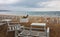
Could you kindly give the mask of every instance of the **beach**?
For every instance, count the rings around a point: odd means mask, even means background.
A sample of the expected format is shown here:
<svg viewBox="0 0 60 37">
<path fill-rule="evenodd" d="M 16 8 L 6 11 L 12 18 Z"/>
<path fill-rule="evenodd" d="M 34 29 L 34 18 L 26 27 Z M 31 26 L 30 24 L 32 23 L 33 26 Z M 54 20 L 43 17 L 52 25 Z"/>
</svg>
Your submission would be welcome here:
<svg viewBox="0 0 60 37">
<path fill-rule="evenodd" d="M 43 16 L 45 17 L 41 16 L 28 16 L 27 19 L 28 17 L 28 22 L 20 22 L 21 19 L 19 19 L 23 17 L 21 16 L 12 16 L 15 18 L 12 18 L 11 24 L 14 23 L 20 23 L 18 24 L 22 25 L 26 27 L 30 27 L 31 23 L 46 23 L 48 25 L 46 26 L 50 28 L 50 37 L 60 37 L 60 34 L 59 36 L 60 33 L 60 29 L 59 31 L 60 27 L 60 17 L 51 17 Z M 8 37 L 13 37 L 14 36 L 14 32 L 9 32 L 8 36 L 9 35 Z M 8 16 L 10 16 L 9 14 Z M 4 14 L 4 16 L 5 16 L 5 15 Z M 12 35 L 11 36 L 11 34 L 12 34 Z"/>
</svg>

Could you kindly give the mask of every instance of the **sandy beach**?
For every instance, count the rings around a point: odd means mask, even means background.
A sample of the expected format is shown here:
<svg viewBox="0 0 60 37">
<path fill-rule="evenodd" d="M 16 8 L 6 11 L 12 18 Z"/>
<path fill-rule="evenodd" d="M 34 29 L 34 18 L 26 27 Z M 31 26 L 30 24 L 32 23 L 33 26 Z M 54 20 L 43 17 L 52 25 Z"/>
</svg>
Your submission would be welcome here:
<svg viewBox="0 0 60 37">
<path fill-rule="evenodd" d="M 12 23 L 18 23 L 25 26 L 25 27 L 30 27 L 31 23 L 46 23 L 48 28 L 49 27 L 50 28 L 50 37 L 60 37 L 60 17 L 42 17 L 42 16 L 28 16 L 28 22 L 22 22 L 22 23 L 20 22 L 20 18 L 22 18 L 22 16 L 14 16 L 14 18 L 12 18 L 12 21 L 11 21 Z M 8 37 L 13 37 L 14 35 L 13 35 L 14 33 L 13 34 L 11 32 Z M 5 16 L 5 15 L 4 15 Z M 9 15 L 10 16 L 10 15 Z M 11 35 L 12 34 L 12 35 Z"/>
</svg>

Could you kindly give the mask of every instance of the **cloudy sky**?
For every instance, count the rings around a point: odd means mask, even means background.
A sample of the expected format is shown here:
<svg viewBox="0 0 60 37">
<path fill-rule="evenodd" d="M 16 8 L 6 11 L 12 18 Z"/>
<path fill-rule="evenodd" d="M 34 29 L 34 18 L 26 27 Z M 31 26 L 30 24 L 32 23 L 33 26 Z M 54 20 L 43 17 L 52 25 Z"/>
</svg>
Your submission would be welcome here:
<svg viewBox="0 0 60 37">
<path fill-rule="evenodd" d="M 60 0 L 0 0 L 0 10 L 9 10 L 22 11 L 60 11 Z"/>
</svg>

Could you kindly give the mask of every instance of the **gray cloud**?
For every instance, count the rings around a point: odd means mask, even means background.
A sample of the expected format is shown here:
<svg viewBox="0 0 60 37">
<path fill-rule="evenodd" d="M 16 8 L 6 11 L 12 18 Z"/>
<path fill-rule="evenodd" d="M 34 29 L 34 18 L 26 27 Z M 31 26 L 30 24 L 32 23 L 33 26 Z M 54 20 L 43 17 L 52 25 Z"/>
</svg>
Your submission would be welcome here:
<svg viewBox="0 0 60 37">
<path fill-rule="evenodd" d="M 11 5 L 14 6 L 18 6 L 22 7 L 20 6 L 25 7 L 34 8 L 38 8 L 40 7 L 36 5 L 38 4 L 36 3 L 46 1 L 48 0 L 24 0 L 23 2 L 19 2 L 15 4 Z"/>
<path fill-rule="evenodd" d="M 45 5 L 40 6 L 42 5 L 37 3 L 41 3 L 51 1 L 49 0 L 24 0 L 20 1 L 20 0 L 18 2 L 10 4 L 0 4 L 0 11 L 2 8 L 2 10 L 6 9 L 7 10 L 16 10 L 14 11 L 18 10 L 21 11 L 34 10 L 41 10 L 42 9 L 43 11 L 45 8 L 44 7 Z M 49 8 L 47 9 L 46 7 L 46 11 L 47 10 L 51 8 Z M 50 0 L 52 1 L 54 0 Z M 57 8 L 57 10 L 58 10 L 58 9 Z M 41 9 L 40 9 L 40 8 L 41 8 Z"/>
</svg>

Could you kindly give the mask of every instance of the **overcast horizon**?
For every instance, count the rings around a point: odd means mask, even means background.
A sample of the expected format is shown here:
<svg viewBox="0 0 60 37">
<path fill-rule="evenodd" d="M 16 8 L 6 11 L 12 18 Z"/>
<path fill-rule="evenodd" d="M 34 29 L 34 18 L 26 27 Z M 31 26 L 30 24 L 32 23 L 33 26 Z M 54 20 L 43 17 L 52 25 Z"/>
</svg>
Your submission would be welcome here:
<svg viewBox="0 0 60 37">
<path fill-rule="evenodd" d="M 7 10 L 20 11 L 60 11 L 60 0 L 0 0 L 0 10 Z"/>
</svg>

